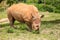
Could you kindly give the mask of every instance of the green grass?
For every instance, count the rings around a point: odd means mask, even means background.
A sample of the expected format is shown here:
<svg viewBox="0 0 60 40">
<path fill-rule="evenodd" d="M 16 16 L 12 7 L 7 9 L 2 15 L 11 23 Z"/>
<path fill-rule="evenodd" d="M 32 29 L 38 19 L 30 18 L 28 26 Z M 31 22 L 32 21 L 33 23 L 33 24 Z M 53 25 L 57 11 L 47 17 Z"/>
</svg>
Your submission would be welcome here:
<svg viewBox="0 0 60 40">
<path fill-rule="evenodd" d="M 35 34 L 31 32 L 27 31 L 26 24 L 21 23 L 17 22 L 15 22 L 15 27 L 16 25 L 17 29 L 10 28 L 9 23 L 6 23 L 0 24 L 1 25 L 0 28 L 0 40 L 58 40 L 59 39 L 60 40 L 60 14 L 58 13 L 53 13 L 43 12 L 39 12 L 45 15 L 43 19 L 42 17 L 42 21 L 40 29 L 40 34 Z M 0 18 L 4 18 L 7 17 L 6 12 L 2 12 L 1 14 L 0 12 Z M 2 17 L 2 15 L 3 15 L 3 16 Z"/>
<path fill-rule="evenodd" d="M 1 11 L 3 12 L 0 12 L 0 20 L 2 18 L 6 18 L 7 17 L 7 13 L 5 11 Z"/>
</svg>

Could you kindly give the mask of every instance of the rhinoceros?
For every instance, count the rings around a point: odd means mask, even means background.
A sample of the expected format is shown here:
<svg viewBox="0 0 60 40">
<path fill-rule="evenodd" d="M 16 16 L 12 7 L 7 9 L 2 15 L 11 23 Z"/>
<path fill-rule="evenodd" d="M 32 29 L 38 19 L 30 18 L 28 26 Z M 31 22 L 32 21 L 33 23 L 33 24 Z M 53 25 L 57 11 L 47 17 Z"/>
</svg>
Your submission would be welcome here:
<svg viewBox="0 0 60 40">
<path fill-rule="evenodd" d="M 30 30 L 39 30 L 40 25 L 41 23 L 41 19 L 43 16 L 44 15 L 40 15 L 38 11 L 37 7 L 33 6 L 35 5 L 30 5 L 22 3 L 17 3 L 19 4 L 13 4 L 12 6 L 8 7 L 7 12 L 8 17 L 10 24 L 11 27 L 14 27 L 14 21 L 16 20 L 23 23 L 26 23 Z"/>
</svg>

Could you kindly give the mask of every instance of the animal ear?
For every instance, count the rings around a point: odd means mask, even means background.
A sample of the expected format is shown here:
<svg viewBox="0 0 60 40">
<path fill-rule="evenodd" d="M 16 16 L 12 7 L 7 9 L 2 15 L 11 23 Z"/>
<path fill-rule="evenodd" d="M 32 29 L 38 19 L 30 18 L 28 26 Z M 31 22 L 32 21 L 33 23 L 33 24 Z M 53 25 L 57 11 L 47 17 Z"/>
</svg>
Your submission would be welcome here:
<svg viewBox="0 0 60 40">
<path fill-rule="evenodd" d="M 40 18 L 43 18 L 44 16 L 45 15 L 40 15 Z"/>
</svg>

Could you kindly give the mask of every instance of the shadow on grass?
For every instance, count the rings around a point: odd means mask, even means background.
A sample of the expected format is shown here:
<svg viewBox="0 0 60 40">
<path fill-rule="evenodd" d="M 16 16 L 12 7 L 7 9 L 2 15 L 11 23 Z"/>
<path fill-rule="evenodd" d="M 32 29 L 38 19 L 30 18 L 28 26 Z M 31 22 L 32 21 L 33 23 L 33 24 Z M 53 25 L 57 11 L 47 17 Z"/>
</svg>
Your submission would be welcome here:
<svg viewBox="0 0 60 40">
<path fill-rule="evenodd" d="M 4 27 L 9 26 L 11 25 L 8 23 L 3 23 L 5 24 L 0 24 L 0 27 Z M 15 23 L 15 25 L 21 24 L 19 23 Z"/>
<path fill-rule="evenodd" d="M 42 21 L 42 24 L 47 24 L 45 23 L 50 24 L 59 24 L 60 23 L 60 19 L 55 20 L 47 21 Z"/>
<path fill-rule="evenodd" d="M 59 23 L 60 25 L 60 19 L 58 19 L 56 20 L 46 21 L 42 21 L 41 25 L 41 29 L 50 28 L 60 27 Z"/>
<path fill-rule="evenodd" d="M 42 21 L 42 27 L 44 25 L 46 27 L 52 27 L 52 25 L 55 25 L 60 23 L 60 19 L 58 19 L 56 20 L 46 21 Z M 26 25 L 25 27 L 24 23 L 16 23 L 13 25 L 18 25 L 20 27 L 17 29 L 22 30 L 27 30 Z M 3 27 L 7 27 L 8 26 L 9 27 L 10 26 L 9 23 L 4 23 L 6 24 L 0 24 L 0 28 Z M 22 27 L 21 28 L 21 26 L 22 26 Z"/>
<path fill-rule="evenodd" d="M 14 23 L 14 24 L 16 27 L 16 29 L 21 30 L 27 30 L 27 31 L 29 30 L 25 27 L 27 26 L 23 24 L 25 23 L 16 23 L 18 22 Z M 8 27 L 9 29 L 10 25 L 9 23 L 3 23 L 5 24 L 0 24 L 0 28 L 7 27 Z M 15 28 L 14 27 L 14 29 L 15 29 Z"/>
</svg>

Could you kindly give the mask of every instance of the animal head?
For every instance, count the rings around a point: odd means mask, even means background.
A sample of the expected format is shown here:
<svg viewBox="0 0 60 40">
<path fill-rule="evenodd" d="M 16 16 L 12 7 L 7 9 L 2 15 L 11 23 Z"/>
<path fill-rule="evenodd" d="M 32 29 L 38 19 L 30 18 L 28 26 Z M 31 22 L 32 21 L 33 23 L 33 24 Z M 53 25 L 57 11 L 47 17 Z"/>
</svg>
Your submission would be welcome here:
<svg viewBox="0 0 60 40">
<path fill-rule="evenodd" d="M 43 16 L 45 15 L 41 15 L 38 17 L 33 17 L 32 22 L 32 29 L 38 31 L 41 23 L 41 18 L 45 17 Z"/>
</svg>

